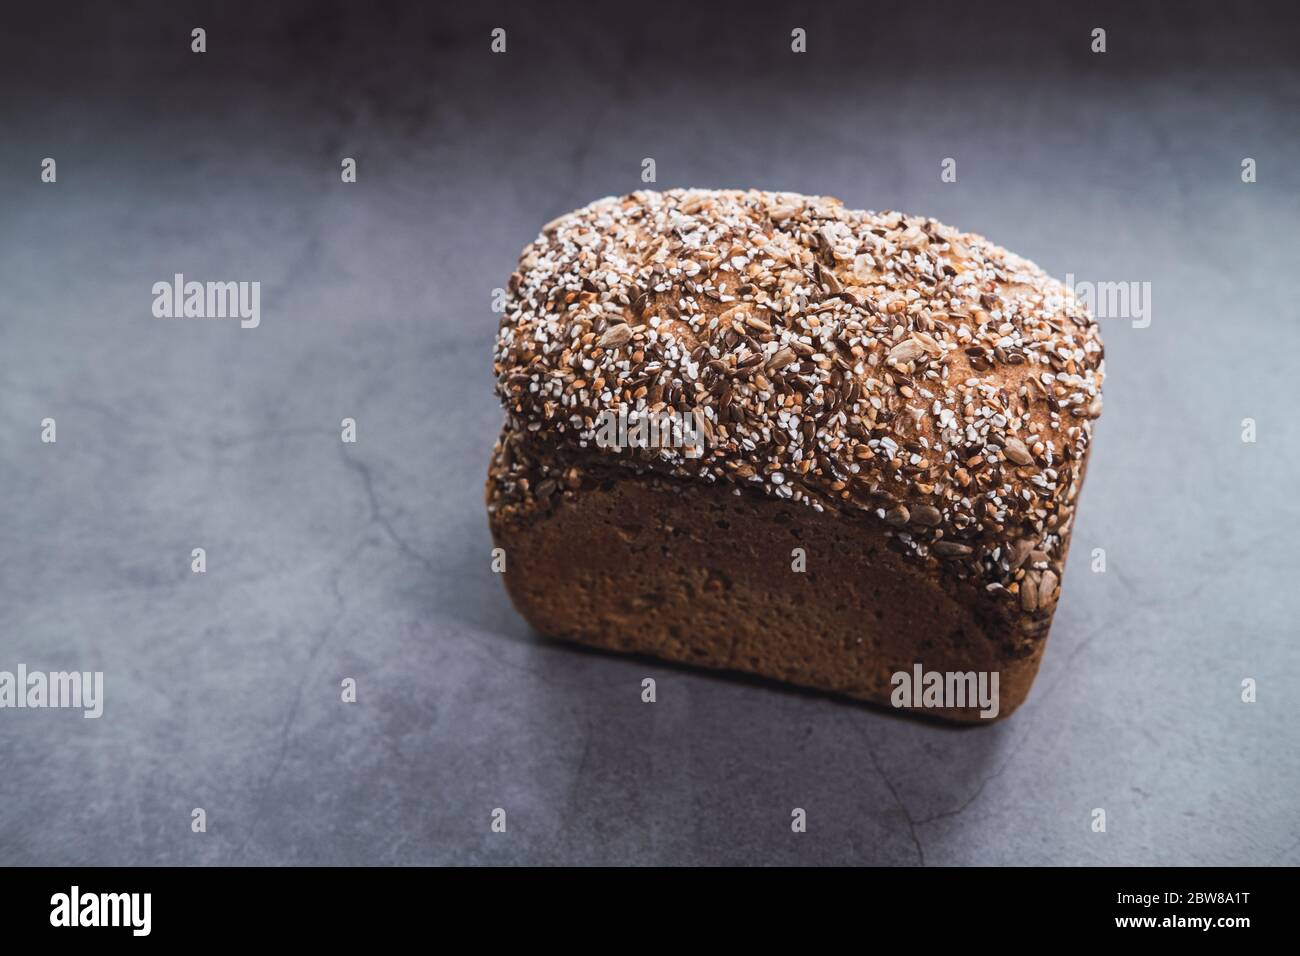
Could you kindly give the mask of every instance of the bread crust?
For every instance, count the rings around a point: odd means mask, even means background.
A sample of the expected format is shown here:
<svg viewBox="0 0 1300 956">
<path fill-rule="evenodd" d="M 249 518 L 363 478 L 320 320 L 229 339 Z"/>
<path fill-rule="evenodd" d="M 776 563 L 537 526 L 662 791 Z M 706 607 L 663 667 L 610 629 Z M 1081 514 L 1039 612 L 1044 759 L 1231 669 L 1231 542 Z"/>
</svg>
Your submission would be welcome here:
<svg viewBox="0 0 1300 956">
<path fill-rule="evenodd" d="M 843 209 L 837 200 L 784 193 L 681 190 L 603 200 L 551 223 L 522 254 L 498 337 L 495 371 L 507 418 L 488 481 L 493 534 L 511 556 L 507 585 L 522 613 L 543 633 L 710 666 L 738 669 L 881 703 L 888 676 L 928 651 L 927 670 L 1001 670 L 1002 716 L 1019 704 L 1033 679 L 1055 606 L 1100 398 L 1105 357 L 1096 325 L 1069 292 L 1032 264 L 983 239 L 927 219 Z M 696 415 L 704 430 L 702 446 L 601 447 L 597 424 L 611 414 L 646 416 L 667 412 Z M 643 535 L 666 540 L 668 565 L 636 571 L 655 580 L 658 597 L 637 629 L 617 595 L 636 592 L 636 578 L 616 560 L 621 549 L 655 550 Z M 782 524 L 807 537 L 810 575 L 792 572 L 783 534 L 763 545 Z M 746 606 L 773 619 L 766 648 L 742 612 Z M 711 517 L 732 499 L 746 503 L 734 520 Z M 866 619 L 865 629 L 824 611 L 827 604 Z M 701 589 L 699 576 L 734 584 L 717 592 Z M 846 542 L 856 540 L 873 557 L 845 556 Z M 699 540 L 688 530 L 728 521 Z M 654 508 L 672 516 L 671 531 L 657 518 Z"/>
<path fill-rule="evenodd" d="M 953 591 L 916 566 L 872 518 L 853 519 L 715 485 L 700 485 L 671 477 L 599 467 L 586 470 L 578 487 L 556 492 L 547 508 L 502 508 L 491 512 L 493 542 L 509 556 L 504 582 L 517 611 L 540 633 L 609 651 L 641 654 L 688 665 L 742 672 L 890 707 L 893 675 L 921 665 L 926 671 L 999 673 L 998 719 L 1023 703 L 1040 663 L 1049 619 L 1035 631 L 1030 621 L 1009 621 L 966 584 Z M 981 721 L 979 706 L 908 711 L 955 721 Z M 794 571 L 796 547 L 808 557 L 804 571 Z"/>
</svg>

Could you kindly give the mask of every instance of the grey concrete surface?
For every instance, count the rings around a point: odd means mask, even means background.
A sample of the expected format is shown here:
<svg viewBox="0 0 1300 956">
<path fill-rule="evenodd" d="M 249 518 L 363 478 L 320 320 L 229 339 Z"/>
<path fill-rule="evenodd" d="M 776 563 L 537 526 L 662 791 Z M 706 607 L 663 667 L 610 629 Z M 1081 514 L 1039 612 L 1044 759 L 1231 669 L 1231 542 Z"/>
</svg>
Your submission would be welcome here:
<svg viewBox="0 0 1300 956">
<path fill-rule="evenodd" d="M 0 710 L 0 864 L 1300 864 L 1300 760 L 1294 702 L 1300 676 L 1295 597 L 1298 309 L 1295 296 L 1300 177 L 1294 25 L 1275 9 L 1255 19 L 1207 5 L 1177 16 L 1106 11 L 1111 53 L 1087 53 L 1091 16 L 1025 12 L 991 25 L 955 6 L 915 16 L 809 14 L 806 58 L 787 52 L 791 15 L 750 11 L 742 34 L 693 7 L 636 23 L 559 13 L 250 6 L 239 15 L 176 3 L 123 14 L 59 8 L 8 26 L 0 74 L 0 666 L 104 671 L 104 717 L 54 710 Z M 852 206 L 907 209 L 983 233 L 1063 277 L 1152 283 L 1151 326 L 1106 320 L 1107 398 L 1050 648 L 1029 702 L 1007 722 L 954 731 L 811 694 L 560 647 L 529 632 L 491 571 L 481 482 L 501 416 L 491 389 L 492 296 L 542 222 L 595 198 L 636 189 L 645 156 L 657 159 L 658 185 L 751 186 L 836 194 Z M 151 316 L 151 285 L 179 271 L 192 279 L 261 281 L 261 327 Z M 208 21 L 209 53 L 189 53 L 189 27 Z M 488 54 L 488 29 L 509 28 L 508 54 Z M 359 182 L 339 183 L 341 157 L 358 158 Z M 940 160 L 958 158 L 958 183 L 939 182 Z M 657 678 L 658 703 L 639 702 L 642 677 Z M 58 183 L 38 181 L 44 156 L 57 158 Z M 808 833 L 790 833 L 791 808 L 807 809 Z M 341 418 L 357 419 L 357 444 L 340 443 Z M 1244 156 L 1258 160 L 1259 182 L 1240 182 Z M 342 678 L 356 678 L 358 702 L 340 703 Z M 207 573 L 190 573 L 193 547 L 207 549 Z M 57 443 L 39 441 L 44 417 L 57 419 Z M 507 833 L 489 832 L 495 807 L 507 809 Z M 1106 549 L 1106 573 L 1089 571 L 1091 549 Z M 1258 681 L 1258 702 L 1240 701 L 1242 679 Z M 1258 421 L 1258 442 L 1240 440 L 1245 417 Z M 207 811 L 207 833 L 190 832 L 195 807 Z M 1095 807 L 1107 811 L 1106 833 L 1089 829 Z"/>
</svg>

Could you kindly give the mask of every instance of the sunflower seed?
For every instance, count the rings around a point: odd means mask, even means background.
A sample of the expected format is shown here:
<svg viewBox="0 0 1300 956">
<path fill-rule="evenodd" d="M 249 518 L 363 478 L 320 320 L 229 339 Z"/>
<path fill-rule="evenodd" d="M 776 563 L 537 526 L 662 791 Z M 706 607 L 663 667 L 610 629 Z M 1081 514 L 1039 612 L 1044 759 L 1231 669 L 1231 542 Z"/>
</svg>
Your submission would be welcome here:
<svg viewBox="0 0 1300 956">
<path fill-rule="evenodd" d="M 889 524 L 898 527 L 906 525 L 909 519 L 909 510 L 904 506 L 900 504 L 889 510 L 885 515 L 884 520 Z"/>
<path fill-rule="evenodd" d="M 935 527 L 941 522 L 942 518 L 941 512 L 933 506 L 924 504 L 913 507 L 911 514 L 911 522 L 930 527 Z"/>
<path fill-rule="evenodd" d="M 1029 465 L 1033 463 L 1033 458 L 1028 449 L 1022 441 L 1010 436 L 1005 439 L 1003 451 L 1007 458 L 1018 465 Z"/>
<path fill-rule="evenodd" d="M 1024 562 L 1034 547 L 1034 542 L 1028 538 L 1018 540 L 1010 546 L 1007 554 L 1008 566 L 1013 571 L 1017 570 Z"/>
<path fill-rule="evenodd" d="M 777 371 L 797 361 L 798 358 L 795 352 L 790 348 L 786 347 L 781 349 L 775 353 L 767 363 L 767 369 L 770 371 Z"/>
<path fill-rule="evenodd" d="M 631 340 L 633 334 L 631 327 L 624 323 L 611 326 L 605 331 L 598 343 L 600 348 L 617 348 Z"/>
<path fill-rule="evenodd" d="M 1035 575 L 1026 575 L 1020 584 L 1020 602 L 1023 609 L 1028 612 L 1034 612 L 1038 606 L 1038 590 Z"/>
<path fill-rule="evenodd" d="M 915 339 L 908 338 L 891 348 L 888 354 L 887 359 L 890 364 L 899 365 L 913 361 L 925 354 L 925 347 Z"/>
<path fill-rule="evenodd" d="M 939 540 L 932 545 L 932 550 L 937 554 L 943 557 L 960 557 L 970 555 L 973 550 L 970 546 L 956 542 L 943 540 Z"/>
</svg>

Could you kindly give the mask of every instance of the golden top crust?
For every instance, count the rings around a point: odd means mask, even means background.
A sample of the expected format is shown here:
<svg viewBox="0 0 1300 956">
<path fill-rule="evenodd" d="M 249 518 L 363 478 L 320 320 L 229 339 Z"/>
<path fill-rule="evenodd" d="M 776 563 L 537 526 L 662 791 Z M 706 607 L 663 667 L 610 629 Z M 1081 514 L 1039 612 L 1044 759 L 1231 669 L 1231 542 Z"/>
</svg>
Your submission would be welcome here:
<svg viewBox="0 0 1300 956">
<path fill-rule="evenodd" d="M 548 224 L 520 258 L 499 330 L 494 367 L 510 427 L 585 456 L 698 480 L 728 482 L 823 509 L 869 512 L 887 525 L 902 548 L 961 577 L 981 574 L 988 592 L 1017 594 L 1028 611 L 1053 600 L 1073 507 L 1101 398 L 1103 348 L 1096 324 L 1068 290 L 1029 262 L 985 240 L 924 218 L 850 210 L 833 198 L 756 191 L 672 190 L 606 198 Z M 604 415 L 624 411 L 634 416 L 673 410 L 700 417 L 705 447 L 603 448 L 595 441 Z M 1032 599 L 1020 584 L 1034 568 Z"/>
</svg>

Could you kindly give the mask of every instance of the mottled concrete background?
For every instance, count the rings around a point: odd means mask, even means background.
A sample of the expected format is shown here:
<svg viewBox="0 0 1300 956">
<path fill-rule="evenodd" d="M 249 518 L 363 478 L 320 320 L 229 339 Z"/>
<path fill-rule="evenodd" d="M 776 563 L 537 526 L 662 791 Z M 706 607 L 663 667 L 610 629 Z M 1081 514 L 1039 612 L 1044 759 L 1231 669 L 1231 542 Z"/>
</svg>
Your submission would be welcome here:
<svg viewBox="0 0 1300 956">
<path fill-rule="evenodd" d="M 103 670 L 107 701 L 100 721 L 65 711 L 0 710 L 0 862 L 25 864 L 566 863 L 1219 864 L 1300 862 L 1300 749 L 1297 745 L 1296 492 L 1297 223 L 1300 219 L 1298 31 L 1281 6 L 1167 4 L 1053 14 L 1025 7 L 902 5 L 899 11 L 643 5 L 633 13 L 527 12 L 484 3 L 420 15 L 399 4 L 39 5 L 0 24 L 0 668 Z M 490 299 L 542 222 L 597 197 L 636 189 L 643 156 L 657 159 L 659 185 L 754 186 L 836 194 L 851 205 L 922 212 L 990 236 L 1063 277 L 1153 284 L 1151 327 L 1107 321 L 1108 395 L 1051 645 L 1031 700 L 1009 721 L 962 732 L 919 724 L 844 702 L 556 646 L 529 633 L 491 572 L 481 481 L 501 416 L 492 393 Z M 195 279 L 261 281 L 262 326 L 153 318 L 151 285 L 178 272 Z M 491 27 L 508 28 L 508 54 L 488 53 Z M 1091 27 L 1108 28 L 1108 54 L 1088 53 Z M 341 157 L 358 158 L 359 183 L 339 183 Z M 207 27 L 209 53 L 189 53 L 191 27 Z M 809 53 L 788 52 L 793 26 L 808 29 Z M 659 703 L 640 703 L 639 681 L 657 678 Z M 508 809 L 508 833 L 489 833 L 492 808 Z M 358 444 L 340 443 L 342 417 L 358 420 Z M 191 548 L 207 548 L 207 574 L 190 573 Z M 958 159 L 958 183 L 939 182 L 939 162 Z M 340 703 L 340 680 L 357 679 L 359 702 Z M 43 417 L 57 419 L 57 444 L 38 441 Z M 808 833 L 789 832 L 794 806 L 808 810 Z M 45 156 L 57 158 L 57 184 L 38 181 Z M 1258 703 L 1239 701 L 1244 677 L 1258 680 Z M 1089 831 L 1093 807 L 1106 808 L 1108 833 Z M 1242 418 L 1258 421 L 1258 443 L 1241 443 Z M 1240 182 L 1245 156 L 1258 160 L 1258 183 Z M 1089 572 L 1094 547 L 1106 548 L 1108 572 Z M 208 833 L 190 832 L 194 807 L 207 810 Z"/>
</svg>

